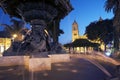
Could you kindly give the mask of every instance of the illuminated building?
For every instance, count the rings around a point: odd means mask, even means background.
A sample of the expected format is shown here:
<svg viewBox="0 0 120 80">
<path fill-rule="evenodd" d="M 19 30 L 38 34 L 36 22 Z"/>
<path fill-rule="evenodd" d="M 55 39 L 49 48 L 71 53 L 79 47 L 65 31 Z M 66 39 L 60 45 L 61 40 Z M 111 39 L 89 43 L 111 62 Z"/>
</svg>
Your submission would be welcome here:
<svg viewBox="0 0 120 80">
<path fill-rule="evenodd" d="M 1 31 L 0 34 L 0 56 L 2 56 L 2 53 L 6 50 L 11 46 L 11 38 L 9 36 L 8 37 L 4 31 Z"/>
<path fill-rule="evenodd" d="M 72 25 L 72 42 L 73 42 L 77 39 L 86 39 L 93 43 L 97 43 L 100 44 L 99 48 L 104 51 L 105 50 L 104 43 L 101 43 L 99 39 L 97 40 L 89 40 L 85 34 L 83 35 L 79 35 L 79 31 L 77 22 L 75 20 Z M 87 51 L 86 50 L 86 48 L 84 47 L 76 47 L 75 50 L 81 52 Z M 93 50 L 93 47 L 89 47 L 88 49 L 91 50 Z M 100 17 L 99 21 L 102 21 L 102 18 Z"/>
</svg>

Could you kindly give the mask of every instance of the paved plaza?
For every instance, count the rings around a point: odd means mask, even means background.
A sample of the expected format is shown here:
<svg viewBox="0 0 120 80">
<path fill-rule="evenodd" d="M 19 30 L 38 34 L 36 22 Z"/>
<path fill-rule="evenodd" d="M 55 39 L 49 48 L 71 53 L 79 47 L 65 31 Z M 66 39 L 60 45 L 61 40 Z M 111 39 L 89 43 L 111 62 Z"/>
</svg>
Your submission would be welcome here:
<svg viewBox="0 0 120 80">
<path fill-rule="evenodd" d="M 71 58 L 69 62 L 65 62 L 53 63 L 52 66 L 52 70 L 46 71 L 36 72 L 32 72 L 28 73 L 28 71 L 24 70 L 22 66 L 6 67 L 0 67 L 0 80 L 107 80 L 109 78 L 109 74 L 108 76 L 104 71 L 104 68 L 103 70 L 99 68 L 100 67 L 93 64 L 86 59 L 86 57 L 79 55 L 75 55 L 77 56 L 71 56 Z M 101 62 L 97 62 L 99 63 L 107 70 L 110 75 L 115 76 L 116 71 L 115 70 L 115 65 L 114 65 L 100 61 Z"/>
</svg>

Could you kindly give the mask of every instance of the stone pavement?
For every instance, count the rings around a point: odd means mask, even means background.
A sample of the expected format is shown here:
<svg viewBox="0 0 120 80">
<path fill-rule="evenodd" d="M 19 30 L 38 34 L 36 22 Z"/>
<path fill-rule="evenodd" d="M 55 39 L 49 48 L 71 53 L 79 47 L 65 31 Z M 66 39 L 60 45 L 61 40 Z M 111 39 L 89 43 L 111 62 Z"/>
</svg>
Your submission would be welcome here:
<svg viewBox="0 0 120 80">
<path fill-rule="evenodd" d="M 71 56 L 71 61 L 67 62 L 63 62 L 55 63 L 52 64 L 52 70 L 48 71 L 36 72 L 33 73 L 33 72 L 28 73 L 23 69 L 20 67 L 19 66 L 6 68 L 2 67 L 0 69 L 0 80 L 104 80 L 108 79 L 108 77 L 104 72 L 94 65 L 92 64 L 88 61 L 81 57 L 79 57 Z M 102 63 L 101 61 L 101 63 L 110 74 L 113 75 L 115 74 L 115 70 L 114 65 L 113 65 L 106 63 Z"/>
</svg>

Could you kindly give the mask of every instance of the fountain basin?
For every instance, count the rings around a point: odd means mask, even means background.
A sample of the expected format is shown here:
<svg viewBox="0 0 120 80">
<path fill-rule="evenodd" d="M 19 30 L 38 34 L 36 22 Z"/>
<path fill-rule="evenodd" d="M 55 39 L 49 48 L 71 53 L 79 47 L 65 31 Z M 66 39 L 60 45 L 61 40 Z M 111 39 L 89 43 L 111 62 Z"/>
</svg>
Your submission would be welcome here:
<svg viewBox="0 0 120 80">
<path fill-rule="evenodd" d="M 43 58 L 31 58 L 28 56 L 7 56 L 3 57 L 0 57 L 0 62 L 1 60 L 0 66 L 17 66 L 15 65 L 21 66 L 25 66 L 23 67 L 29 71 L 38 71 L 47 70 L 51 70 L 51 59 L 49 57 Z"/>
<path fill-rule="evenodd" d="M 32 57 L 32 58 L 29 56 L 8 56 L 0 57 L 0 63 L 1 61 L 0 66 L 17 66 L 15 65 L 21 66 L 25 66 L 23 67 L 29 71 L 34 71 L 32 72 L 36 71 L 51 70 L 51 64 L 53 63 L 62 62 L 66 62 L 70 61 L 70 55 L 68 54 L 54 54 L 50 55 L 47 55 L 50 57 Z"/>
<path fill-rule="evenodd" d="M 0 66 L 9 66 L 22 65 L 28 65 L 28 62 L 27 61 L 29 60 L 29 56 L 6 56 L 4 57 L 0 57 Z"/>
<path fill-rule="evenodd" d="M 33 71 L 31 72 L 38 71 L 47 70 L 51 70 L 51 59 L 49 58 L 30 58 L 29 61 L 29 71 Z"/>
<path fill-rule="evenodd" d="M 70 55 L 68 54 L 54 54 L 50 55 L 47 55 L 50 57 L 51 61 L 51 63 L 62 62 L 66 62 L 70 61 Z"/>
</svg>

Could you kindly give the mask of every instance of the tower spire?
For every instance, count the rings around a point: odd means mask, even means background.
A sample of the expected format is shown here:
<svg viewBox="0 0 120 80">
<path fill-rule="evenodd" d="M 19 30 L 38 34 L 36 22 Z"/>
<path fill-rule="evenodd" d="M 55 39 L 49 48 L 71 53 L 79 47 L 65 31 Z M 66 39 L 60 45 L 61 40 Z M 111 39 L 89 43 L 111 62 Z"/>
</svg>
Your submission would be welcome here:
<svg viewBox="0 0 120 80">
<path fill-rule="evenodd" d="M 99 21 L 103 21 L 102 17 L 100 15 Z"/>
<path fill-rule="evenodd" d="M 73 24 L 77 24 L 76 20 L 74 20 Z"/>
</svg>

